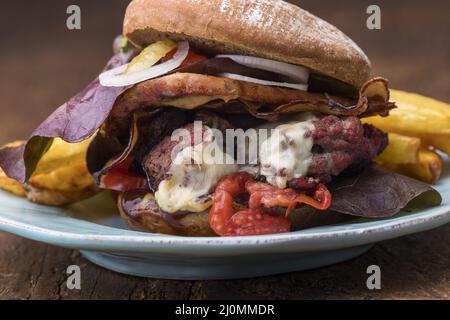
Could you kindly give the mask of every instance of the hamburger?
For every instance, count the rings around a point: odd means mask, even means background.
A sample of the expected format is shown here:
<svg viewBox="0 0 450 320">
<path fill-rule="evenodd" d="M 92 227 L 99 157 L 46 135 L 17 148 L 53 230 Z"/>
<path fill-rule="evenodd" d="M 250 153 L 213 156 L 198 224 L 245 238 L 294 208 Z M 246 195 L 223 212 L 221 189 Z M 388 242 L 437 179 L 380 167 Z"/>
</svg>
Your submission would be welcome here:
<svg viewBox="0 0 450 320">
<path fill-rule="evenodd" d="M 298 228 L 297 221 L 309 219 L 322 223 L 333 216 L 328 210 L 352 214 L 353 201 L 365 201 L 374 206 L 369 189 L 362 198 L 339 192 L 339 182 L 356 175 L 365 181 L 376 181 L 384 174 L 371 167 L 372 160 L 384 150 L 388 143 L 387 135 L 377 128 L 361 122 L 361 118 L 376 115 L 387 116 L 395 104 L 389 101 L 388 81 L 382 77 L 371 78 L 371 64 L 364 52 L 348 37 L 332 25 L 293 4 L 278 0 L 134 0 L 128 6 L 124 19 L 123 36 L 115 42 L 116 53 L 100 76 L 81 93 L 60 108 L 36 130 L 27 144 L 14 150 L 0 150 L 1 164 L 8 176 L 25 182 L 34 169 L 31 155 L 42 154 L 51 138 L 60 137 L 69 142 L 82 141 L 94 135 L 87 154 L 88 168 L 100 188 L 112 191 L 122 217 L 133 229 L 149 232 L 190 236 L 244 236 L 287 232 Z M 392 208 L 378 199 L 376 210 L 380 216 L 393 214 Z M 256 148 L 248 147 L 256 135 Z"/>
<path fill-rule="evenodd" d="M 164 57 L 158 66 L 169 63 L 183 50 L 186 57 L 180 66 L 160 76 L 135 83 L 126 76 L 108 72 L 99 78 L 105 86 L 133 85 L 119 97 L 102 127 L 103 137 L 113 137 L 127 148 L 104 164 L 90 167 L 101 188 L 117 190 L 118 205 L 121 215 L 131 227 L 145 231 L 192 235 L 248 235 L 290 231 L 291 221 L 281 213 L 288 209 L 293 216 L 302 203 L 312 202 L 316 209 L 328 209 L 331 200 L 326 185 L 342 173 L 368 164 L 387 146 L 387 136 L 378 129 L 361 123 L 360 117 L 375 114 L 386 115 L 393 106 L 389 99 L 386 80 L 379 78 L 370 80 L 371 63 L 361 49 L 338 29 L 296 6 L 282 1 L 178 1 L 138 0 L 129 3 L 124 22 L 124 36 L 136 47 L 144 50 L 157 43 L 176 44 L 171 61 Z M 261 142 L 257 161 L 232 164 L 221 162 L 206 163 L 204 158 L 212 156 L 205 149 L 212 144 L 211 139 L 188 143 L 173 154 L 179 141 L 174 141 L 172 131 L 182 128 L 193 137 L 195 122 L 200 122 L 201 133 L 213 128 L 223 133 L 231 129 L 270 128 L 280 131 Z M 129 64 L 139 65 L 145 57 L 142 53 Z M 91 150 L 94 160 L 98 153 L 93 146 Z M 260 203 L 248 205 L 261 196 Z M 189 161 L 179 162 L 180 154 Z M 303 196 L 308 200 L 294 202 Z M 277 147 L 283 148 L 282 152 L 274 152 Z M 221 153 L 228 147 L 223 143 Z"/>
</svg>

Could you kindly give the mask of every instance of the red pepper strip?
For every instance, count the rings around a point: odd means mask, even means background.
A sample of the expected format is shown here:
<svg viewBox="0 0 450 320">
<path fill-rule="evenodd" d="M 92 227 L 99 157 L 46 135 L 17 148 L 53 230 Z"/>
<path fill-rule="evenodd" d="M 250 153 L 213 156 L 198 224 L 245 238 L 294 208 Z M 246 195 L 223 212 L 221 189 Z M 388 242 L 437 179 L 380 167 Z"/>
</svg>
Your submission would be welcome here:
<svg viewBox="0 0 450 320">
<path fill-rule="evenodd" d="M 139 189 L 148 189 L 148 182 L 146 177 L 131 173 L 128 169 L 133 159 L 130 158 L 121 163 L 116 166 L 112 167 L 105 175 L 101 177 L 99 187 L 103 189 L 124 192 Z"/>
<path fill-rule="evenodd" d="M 310 197 L 304 194 L 300 194 L 293 199 L 286 212 L 286 216 L 290 214 L 297 204 L 306 204 L 319 210 L 327 210 L 331 205 L 332 198 L 331 194 L 325 185 L 319 184 L 316 190 L 313 198 Z"/>
<path fill-rule="evenodd" d="M 291 224 L 289 220 L 282 216 L 274 216 L 264 213 L 261 207 L 257 208 L 250 208 L 236 212 L 233 208 L 234 198 L 246 192 L 246 183 L 253 181 L 253 177 L 247 173 L 243 172 L 240 172 L 228 175 L 221 179 L 216 189 L 212 207 L 210 211 L 210 226 L 219 236 L 244 236 L 268 234 L 287 232 L 290 230 Z"/>
<path fill-rule="evenodd" d="M 298 204 L 304 203 L 320 210 L 325 210 L 329 208 L 331 204 L 331 195 L 325 185 L 319 183 L 313 198 L 304 194 L 298 194 L 294 189 L 280 189 L 276 187 L 265 183 L 257 182 L 247 173 L 243 172 L 240 172 L 228 175 L 221 179 L 216 189 L 212 207 L 210 213 L 210 224 L 213 230 L 220 236 L 238 236 L 270 234 L 290 231 L 291 223 L 287 217 Z M 236 212 L 233 209 L 234 198 L 246 192 L 250 195 L 248 203 L 249 208 Z M 286 216 L 273 216 L 263 211 L 263 208 L 272 208 L 275 207 L 287 207 Z"/>
<path fill-rule="evenodd" d="M 201 55 L 196 53 L 190 49 L 188 55 L 178 69 L 186 67 L 191 65 L 208 59 L 208 57 Z M 176 48 L 172 50 L 163 58 L 164 62 L 169 60 L 173 58 L 178 49 Z"/>
</svg>

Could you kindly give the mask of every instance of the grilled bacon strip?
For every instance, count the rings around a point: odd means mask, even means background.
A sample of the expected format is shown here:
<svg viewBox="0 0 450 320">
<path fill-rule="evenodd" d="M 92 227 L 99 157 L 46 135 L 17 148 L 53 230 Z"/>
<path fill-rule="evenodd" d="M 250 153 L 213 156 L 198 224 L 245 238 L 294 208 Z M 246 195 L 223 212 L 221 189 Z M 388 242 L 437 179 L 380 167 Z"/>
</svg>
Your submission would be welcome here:
<svg viewBox="0 0 450 320">
<path fill-rule="evenodd" d="M 123 138 L 127 136 L 131 117 L 134 111 L 145 108 L 156 108 L 160 106 L 175 106 L 182 109 L 193 109 L 201 106 L 226 112 L 245 112 L 246 108 L 227 108 L 229 102 L 243 102 L 251 104 L 251 113 L 256 116 L 269 113 L 280 114 L 296 113 L 306 111 L 315 111 L 327 114 L 347 116 L 355 116 L 370 115 L 375 112 L 385 116 L 389 110 L 396 106 L 389 101 L 388 81 L 382 78 L 375 78 L 366 83 L 361 89 L 357 100 L 325 94 L 313 93 L 296 90 L 252 84 L 225 78 L 199 74 L 187 73 L 176 73 L 167 76 L 142 82 L 129 89 L 118 98 L 112 110 L 102 128 L 107 135 Z M 219 101 L 219 103 L 208 103 L 212 101 Z"/>
</svg>

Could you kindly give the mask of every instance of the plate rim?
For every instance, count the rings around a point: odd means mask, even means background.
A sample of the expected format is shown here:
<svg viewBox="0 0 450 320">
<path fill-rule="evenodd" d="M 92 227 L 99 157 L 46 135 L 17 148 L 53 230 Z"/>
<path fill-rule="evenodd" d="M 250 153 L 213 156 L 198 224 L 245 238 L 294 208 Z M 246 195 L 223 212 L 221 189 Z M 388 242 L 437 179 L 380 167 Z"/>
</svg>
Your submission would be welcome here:
<svg viewBox="0 0 450 320">
<path fill-rule="evenodd" d="M 339 230 L 317 230 L 327 228 L 327 226 L 280 234 L 244 237 L 181 237 L 177 236 L 145 233 L 129 230 L 124 230 L 125 234 L 97 234 L 89 233 L 83 234 L 46 228 L 0 216 L 0 230 L 12 233 L 30 239 L 60 246 L 88 250 L 124 250 L 128 252 L 153 252 L 157 251 L 168 253 L 184 253 L 186 249 L 195 250 L 200 248 L 206 251 L 213 251 L 218 249 L 222 252 L 232 251 L 236 253 L 236 248 L 245 250 L 252 249 L 278 247 L 282 244 L 301 244 L 295 251 L 320 250 L 333 249 L 372 243 L 432 229 L 450 222 L 450 207 L 447 203 L 442 205 L 442 211 L 426 212 L 427 210 L 439 208 L 439 206 L 396 218 L 377 220 L 375 225 L 367 226 L 365 222 L 347 223 L 340 225 L 333 225 Z M 103 230 L 114 229 L 118 228 L 100 225 Z M 62 215 L 59 219 L 74 219 L 74 218 Z M 96 226 L 100 226 L 92 222 L 85 222 Z"/>
</svg>

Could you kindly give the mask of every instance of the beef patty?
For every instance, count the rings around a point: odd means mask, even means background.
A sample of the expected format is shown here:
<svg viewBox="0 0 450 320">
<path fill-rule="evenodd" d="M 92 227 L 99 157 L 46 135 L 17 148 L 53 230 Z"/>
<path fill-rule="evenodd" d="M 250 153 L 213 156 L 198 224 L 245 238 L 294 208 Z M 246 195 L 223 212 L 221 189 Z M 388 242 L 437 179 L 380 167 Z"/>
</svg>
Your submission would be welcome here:
<svg viewBox="0 0 450 320">
<path fill-rule="evenodd" d="M 336 176 L 345 170 L 364 165 L 370 162 L 387 147 L 387 135 L 378 129 L 370 125 L 362 124 L 358 117 L 323 116 L 314 122 L 314 130 L 305 133 L 313 138 L 314 145 L 312 151 L 313 155 L 312 162 L 308 170 L 307 177 L 293 179 L 288 182 L 289 187 L 299 190 L 312 190 L 319 182 L 326 183 L 331 181 L 332 176 Z M 151 189 L 156 192 L 161 181 L 169 178 L 169 171 L 172 164 L 171 158 L 174 147 L 178 145 L 180 141 L 172 141 L 171 136 L 167 136 L 149 152 L 142 164 L 148 176 Z M 198 113 L 195 118 L 203 121 L 203 130 L 206 130 L 206 126 L 224 131 L 234 127 L 228 121 L 211 112 Z M 182 127 L 191 133 L 191 141 L 193 141 L 194 127 L 192 123 Z"/>
<path fill-rule="evenodd" d="M 144 169 L 147 174 L 150 187 L 152 191 L 156 192 L 161 181 L 169 178 L 169 172 L 172 162 L 172 152 L 175 147 L 179 146 L 180 141 L 172 139 L 172 135 L 170 134 L 163 138 L 161 142 L 152 149 L 145 158 L 142 163 Z M 212 112 L 206 111 L 200 111 L 193 116 L 194 121 L 202 121 L 202 135 L 209 128 L 219 129 L 224 135 L 226 130 L 235 128 L 230 122 Z M 194 124 L 190 123 L 180 128 L 181 129 L 185 129 L 191 134 L 191 145 L 193 146 L 196 141 L 194 139 Z M 190 145 L 186 145 L 182 147 L 187 147 Z"/>
<path fill-rule="evenodd" d="M 308 175 L 314 177 L 318 177 L 321 181 L 326 183 L 330 181 L 332 176 L 336 176 L 346 169 L 363 165 L 369 163 L 386 148 L 388 141 L 387 135 L 380 130 L 368 124 L 362 124 L 358 117 L 346 117 L 326 116 L 314 122 L 314 130 L 310 133 L 314 141 L 312 162 L 308 170 Z"/>
</svg>

